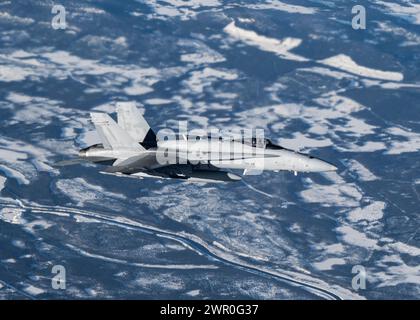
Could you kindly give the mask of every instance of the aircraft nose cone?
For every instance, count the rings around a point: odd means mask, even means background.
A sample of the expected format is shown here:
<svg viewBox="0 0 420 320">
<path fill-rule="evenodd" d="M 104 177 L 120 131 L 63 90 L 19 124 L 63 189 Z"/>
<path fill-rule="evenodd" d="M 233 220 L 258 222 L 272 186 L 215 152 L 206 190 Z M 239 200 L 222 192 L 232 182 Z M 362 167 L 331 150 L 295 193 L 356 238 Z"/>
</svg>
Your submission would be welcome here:
<svg viewBox="0 0 420 320">
<path fill-rule="evenodd" d="M 312 159 L 310 167 L 311 167 L 311 171 L 318 172 L 336 171 L 337 169 L 337 167 L 325 161 L 318 159 Z"/>
<path fill-rule="evenodd" d="M 335 171 L 339 169 L 335 166 L 331 164 L 327 163 L 325 163 L 326 169 L 323 171 Z"/>
</svg>

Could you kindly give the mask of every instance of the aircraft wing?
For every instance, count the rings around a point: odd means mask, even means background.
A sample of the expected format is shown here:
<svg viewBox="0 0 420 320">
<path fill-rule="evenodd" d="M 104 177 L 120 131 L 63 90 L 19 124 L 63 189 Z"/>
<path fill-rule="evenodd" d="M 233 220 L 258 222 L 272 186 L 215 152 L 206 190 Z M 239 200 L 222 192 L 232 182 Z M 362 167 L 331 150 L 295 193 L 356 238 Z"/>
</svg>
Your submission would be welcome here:
<svg viewBox="0 0 420 320">
<path fill-rule="evenodd" d="M 119 172 L 128 174 L 132 174 L 138 172 L 148 170 L 152 170 L 163 167 L 166 167 L 177 163 L 162 163 L 158 161 L 159 156 L 156 151 L 145 151 L 138 155 L 123 159 L 118 159 L 112 166 L 102 171 L 109 173 L 114 173 Z M 182 163 L 187 163 L 187 159 L 180 159 L 181 157 L 175 155 L 171 158 L 166 160 L 171 160 L 175 161 L 176 159 L 181 160 Z M 162 161 L 165 161 L 165 158 L 162 158 Z"/>
<path fill-rule="evenodd" d="M 124 173 L 133 173 L 141 171 L 145 169 L 149 169 L 161 166 L 156 159 L 156 152 L 145 152 L 138 155 L 134 156 L 124 159 L 120 159 L 115 162 L 113 166 L 108 168 L 104 170 L 104 172 L 111 173 L 121 172 Z"/>
</svg>

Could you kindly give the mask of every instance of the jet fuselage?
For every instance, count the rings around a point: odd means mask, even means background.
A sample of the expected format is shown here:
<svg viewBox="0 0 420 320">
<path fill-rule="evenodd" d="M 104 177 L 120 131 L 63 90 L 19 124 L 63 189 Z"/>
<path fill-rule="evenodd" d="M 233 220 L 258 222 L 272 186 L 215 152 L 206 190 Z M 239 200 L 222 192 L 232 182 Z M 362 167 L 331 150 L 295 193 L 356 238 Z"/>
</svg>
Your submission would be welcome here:
<svg viewBox="0 0 420 320">
<path fill-rule="evenodd" d="M 236 169 L 243 170 L 243 175 L 260 174 L 264 171 L 278 171 L 283 170 L 296 172 L 320 172 L 337 170 L 335 166 L 317 158 L 275 145 L 269 140 L 261 136 L 246 135 L 242 136 L 223 134 L 217 137 L 209 136 L 157 136 L 137 109 L 133 104 L 121 103 L 117 105 L 118 124 L 106 113 L 91 113 L 91 119 L 95 127 L 100 143 L 81 150 L 78 159 L 109 166 L 101 172 L 105 173 L 137 177 L 177 178 L 189 180 L 208 181 L 239 181 L 241 177 L 225 169 Z M 78 161 L 62 161 L 62 165 L 72 165 Z"/>
<path fill-rule="evenodd" d="M 208 164 L 221 169 L 264 170 L 277 171 L 284 170 L 298 172 L 320 172 L 336 170 L 336 167 L 327 162 L 305 154 L 279 147 L 275 149 L 254 147 L 235 141 L 225 141 L 217 139 L 204 139 L 200 140 L 170 140 L 158 142 L 157 147 L 139 152 L 151 153 L 155 153 L 157 160 L 157 164 L 164 165 L 185 165 Z M 80 151 L 79 156 L 93 162 L 100 162 L 121 159 L 126 159 L 138 155 L 139 151 L 134 151 L 130 149 L 105 149 L 101 146 L 97 146 Z"/>
</svg>

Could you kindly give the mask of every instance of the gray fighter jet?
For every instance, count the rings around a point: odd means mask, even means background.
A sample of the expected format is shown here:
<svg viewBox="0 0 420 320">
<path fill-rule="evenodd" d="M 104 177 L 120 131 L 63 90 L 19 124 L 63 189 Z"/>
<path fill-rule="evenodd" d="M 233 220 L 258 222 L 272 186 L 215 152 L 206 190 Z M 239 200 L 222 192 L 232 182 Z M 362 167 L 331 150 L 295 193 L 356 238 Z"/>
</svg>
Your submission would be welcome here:
<svg viewBox="0 0 420 320">
<path fill-rule="evenodd" d="M 336 167 L 320 159 L 275 145 L 268 139 L 256 137 L 190 136 L 185 134 L 172 138 L 156 136 L 156 135 L 134 104 L 121 104 L 116 106 L 118 118 L 116 123 L 107 113 L 91 113 L 91 120 L 102 143 L 92 145 L 79 151 L 79 159 L 59 162 L 58 166 L 74 164 L 83 161 L 90 162 L 107 166 L 101 173 L 142 178 L 146 177 L 161 178 L 173 178 L 184 179 L 189 181 L 218 182 L 239 181 L 243 177 L 229 170 L 241 170 L 243 175 L 261 174 L 264 170 L 276 171 L 285 170 L 293 172 L 314 172 L 335 171 Z"/>
</svg>

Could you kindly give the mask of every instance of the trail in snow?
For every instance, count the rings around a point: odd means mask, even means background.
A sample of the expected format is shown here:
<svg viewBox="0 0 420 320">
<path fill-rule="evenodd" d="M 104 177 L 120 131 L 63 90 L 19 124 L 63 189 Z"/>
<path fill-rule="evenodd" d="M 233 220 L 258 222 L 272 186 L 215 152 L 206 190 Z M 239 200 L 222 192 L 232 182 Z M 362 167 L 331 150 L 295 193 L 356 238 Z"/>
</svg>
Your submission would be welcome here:
<svg viewBox="0 0 420 320">
<path fill-rule="evenodd" d="M 123 217 L 110 217 L 105 214 L 78 209 L 56 206 L 51 206 L 27 204 L 20 200 L 18 203 L 20 208 L 31 211 L 35 213 L 41 213 L 62 216 L 74 217 L 76 214 L 88 218 L 95 218 L 100 222 L 105 224 L 142 232 L 151 233 L 157 236 L 175 241 L 188 248 L 204 256 L 213 261 L 272 280 L 283 282 L 303 289 L 326 299 L 341 300 L 342 298 L 337 294 L 329 290 L 315 284 L 311 284 L 304 281 L 295 279 L 289 275 L 283 274 L 279 271 L 271 271 L 259 268 L 249 264 L 235 261 L 228 258 L 219 256 L 215 251 L 217 250 L 201 239 L 196 236 L 183 233 L 174 233 L 151 226 L 143 225 L 145 224 Z M 6 206 L 13 207 L 11 202 L 1 203 Z"/>
<path fill-rule="evenodd" d="M 33 296 L 27 293 L 22 290 L 19 289 L 14 286 L 7 283 L 2 280 L 0 280 L 0 284 L 4 287 L 5 287 L 14 291 L 31 300 L 35 300 L 36 298 Z"/>
</svg>

